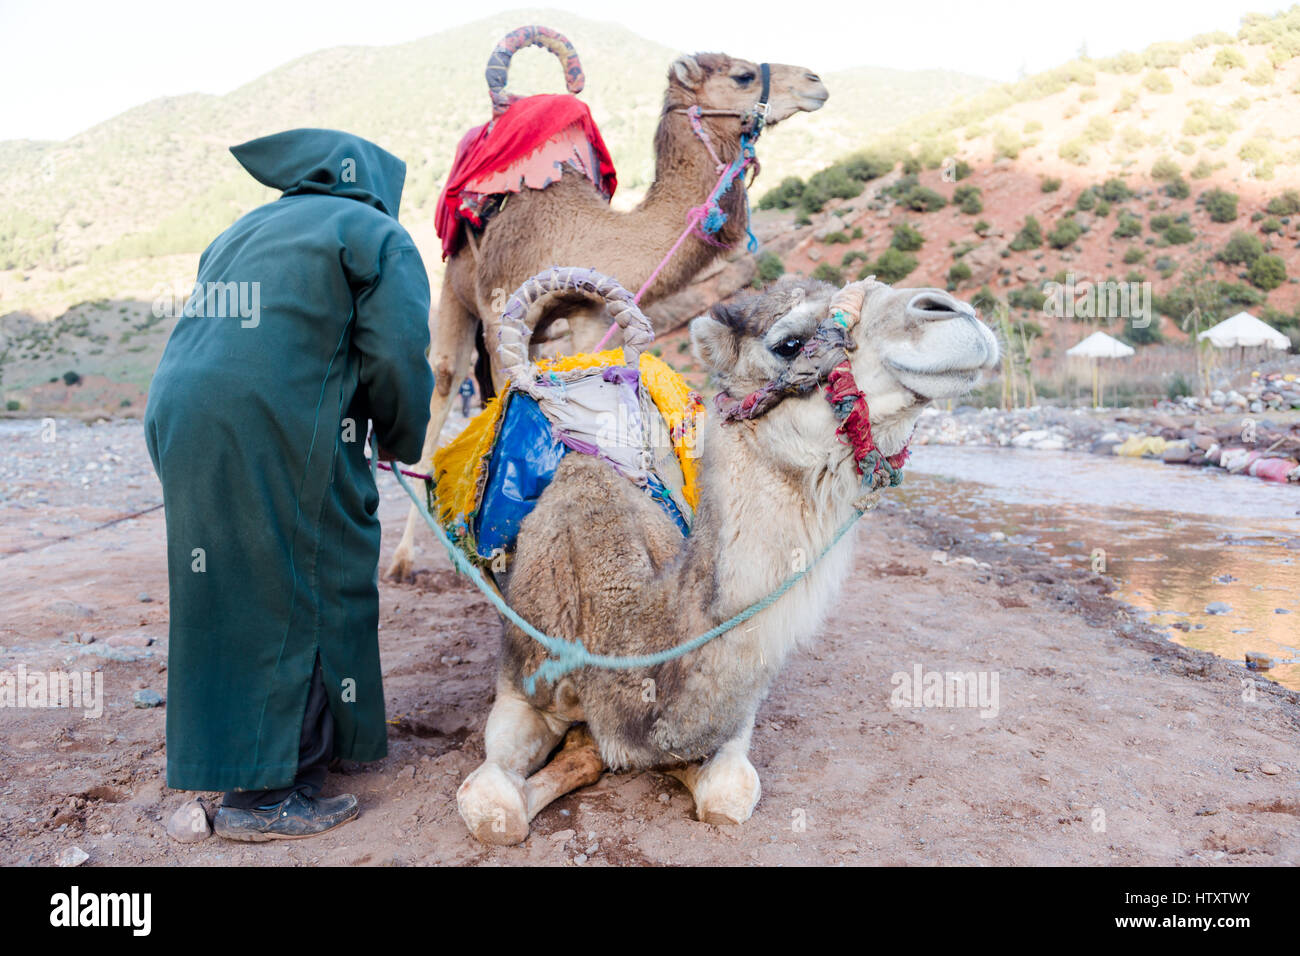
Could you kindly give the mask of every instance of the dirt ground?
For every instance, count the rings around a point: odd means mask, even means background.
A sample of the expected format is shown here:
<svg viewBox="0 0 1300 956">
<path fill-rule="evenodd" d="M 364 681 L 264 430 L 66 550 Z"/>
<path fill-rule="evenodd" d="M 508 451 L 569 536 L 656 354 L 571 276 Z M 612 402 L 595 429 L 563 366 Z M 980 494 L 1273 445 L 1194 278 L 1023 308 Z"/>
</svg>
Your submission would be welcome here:
<svg viewBox="0 0 1300 956">
<path fill-rule="evenodd" d="M 793 658 L 761 710 L 751 753 L 764 793 L 750 822 L 723 829 L 694 822 L 686 789 L 658 773 L 612 774 L 543 810 L 522 847 L 489 849 L 470 839 L 455 810 L 455 787 L 480 761 L 500 624 L 488 602 L 452 571 L 432 539 L 425 536 L 415 583 L 381 586 L 381 643 L 390 727 L 388 758 L 331 775 L 328 792 L 355 792 L 363 809 L 357 822 L 314 840 L 255 845 L 220 840 L 178 845 L 163 832 L 167 816 L 188 797 L 164 785 L 164 707 L 136 708 L 131 696 L 140 689 L 166 693 L 167 613 L 163 511 L 100 526 L 161 501 L 136 421 L 90 426 L 60 423 L 54 441 L 41 441 L 40 422 L 10 423 L 0 433 L 0 670 L 101 670 L 105 712 L 97 720 L 68 709 L 0 709 L 0 859 L 9 864 L 48 865 L 75 846 L 90 855 L 85 865 L 180 864 L 529 864 L 533 865 L 790 864 L 1292 864 L 1300 862 L 1300 696 L 1227 662 L 1173 645 L 1153 635 L 1106 596 L 1102 577 L 1054 568 L 1027 551 L 980 540 L 957 540 L 944 518 L 888 504 L 864 522 L 854 577 L 815 648 Z M 998 713 L 986 718 L 973 708 L 891 708 L 892 675 L 926 671 L 979 671 L 998 676 Z M 382 482 L 385 562 L 402 528 L 406 500 L 391 479 Z"/>
</svg>

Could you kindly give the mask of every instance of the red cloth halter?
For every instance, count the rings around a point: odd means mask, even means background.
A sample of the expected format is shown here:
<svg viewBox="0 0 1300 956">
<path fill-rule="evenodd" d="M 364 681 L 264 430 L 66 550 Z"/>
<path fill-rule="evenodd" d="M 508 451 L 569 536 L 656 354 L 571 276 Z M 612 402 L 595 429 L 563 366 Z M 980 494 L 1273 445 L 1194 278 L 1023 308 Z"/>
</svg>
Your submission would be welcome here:
<svg viewBox="0 0 1300 956">
<path fill-rule="evenodd" d="M 550 139 L 574 124 L 579 124 L 596 153 L 599 164 L 600 188 L 611 197 L 617 185 L 615 168 L 609 152 L 586 104 L 569 94 L 540 94 L 517 100 L 502 114 L 490 123 L 471 129 L 461 140 L 435 213 L 435 229 L 441 241 L 444 261 L 459 248 L 464 228 L 464 218 L 461 211 L 461 194 L 467 183 L 483 175 L 501 171 L 538 150 Z"/>
</svg>

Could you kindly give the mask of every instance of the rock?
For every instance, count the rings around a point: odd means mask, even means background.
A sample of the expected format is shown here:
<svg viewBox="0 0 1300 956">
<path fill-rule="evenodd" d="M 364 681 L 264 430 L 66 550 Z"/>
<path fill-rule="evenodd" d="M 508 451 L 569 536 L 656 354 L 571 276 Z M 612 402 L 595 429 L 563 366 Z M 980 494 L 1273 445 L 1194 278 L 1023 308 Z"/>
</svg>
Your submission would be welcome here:
<svg viewBox="0 0 1300 956">
<path fill-rule="evenodd" d="M 1269 775 L 1276 775 L 1281 773 L 1282 769 L 1279 765 L 1269 762 L 1265 762 L 1260 764 L 1259 768 L 1260 772 Z"/>
<path fill-rule="evenodd" d="M 1054 437 L 1050 431 L 1046 429 L 1025 431 L 1011 439 L 1011 446 L 1022 448 L 1030 447 L 1041 441 Z"/>
<path fill-rule="evenodd" d="M 931 556 L 932 563 L 933 562 L 945 565 L 948 563 L 948 553 L 944 551 L 934 551 Z"/>
<path fill-rule="evenodd" d="M 61 867 L 78 867 L 89 859 L 89 853 L 74 845 L 66 848 L 61 852 L 57 858 L 57 865 Z"/>
<path fill-rule="evenodd" d="M 155 637 L 143 632 L 129 632 L 111 636 L 106 639 L 107 644 L 114 647 L 148 647 L 155 643 Z"/>
<path fill-rule="evenodd" d="M 1274 611 L 1275 614 L 1288 614 L 1292 612 L 1288 609 L 1282 608 L 1275 608 Z"/>
<path fill-rule="evenodd" d="M 584 853 L 580 853 L 574 857 L 574 864 L 581 865 L 586 863 L 588 859 L 587 855 Z"/>
<path fill-rule="evenodd" d="M 989 533 L 990 540 L 997 542 L 1005 541 L 1007 537 L 1005 533 L 998 531 L 994 531 Z"/>
<path fill-rule="evenodd" d="M 147 592 L 142 592 L 137 595 L 137 601 L 141 603 L 152 603 L 153 599 Z"/>
<path fill-rule="evenodd" d="M 1192 452 L 1190 443 L 1185 440 L 1180 440 L 1168 443 L 1161 455 L 1162 459 L 1165 463 L 1185 463 L 1190 459 Z"/>
<path fill-rule="evenodd" d="M 157 707 L 163 704 L 164 699 L 160 693 L 151 689 L 144 689 L 135 692 L 132 697 L 134 707 L 138 709 L 147 709 Z"/>
<path fill-rule="evenodd" d="M 552 841 L 560 844 L 564 844 L 575 837 L 576 833 L 575 829 L 564 829 L 551 834 L 549 838 Z"/>
<path fill-rule="evenodd" d="M 64 599 L 52 602 L 49 606 L 49 610 L 53 613 L 63 616 L 79 618 L 88 618 L 94 615 L 94 609 L 74 601 Z"/>
<path fill-rule="evenodd" d="M 194 798 L 181 805 L 169 818 L 166 829 L 169 836 L 180 843 L 196 843 L 207 839 L 212 832 L 207 809 L 201 799 Z"/>
<path fill-rule="evenodd" d="M 1205 613 L 1212 615 L 1224 615 L 1232 612 L 1232 607 L 1224 602 L 1215 601 L 1206 606 Z"/>
<path fill-rule="evenodd" d="M 83 656 L 89 655 L 120 662 L 136 662 L 153 656 L 153 651 L 145 649 L 131 648 L 121 648 L 99 643 L 95 643 L 81 648 L 79 654 Z"/>
<path fill-rule="evenodd" d="M 669 804 L 671 801 L 671 796 L 667 793 L 662 793 L 657 796 L 657 801 L 662 804 Z"/>
</svg>

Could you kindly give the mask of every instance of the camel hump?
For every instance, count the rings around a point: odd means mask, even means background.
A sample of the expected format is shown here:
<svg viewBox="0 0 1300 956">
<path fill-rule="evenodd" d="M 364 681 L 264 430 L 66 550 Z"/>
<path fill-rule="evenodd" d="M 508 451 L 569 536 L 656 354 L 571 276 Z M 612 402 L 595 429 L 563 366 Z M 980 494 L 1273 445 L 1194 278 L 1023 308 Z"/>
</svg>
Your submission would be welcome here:
<svg viewBox="0 0 1300 956">
<path fill-rule="evenodd" d="M 511 31 L 497 44 L 489 58 L 485 74 L 495 117 L 505 112 L 517 97 L 507 92 L 508 70 L 513 56 L 518 50 L 534 45 L 550 51 L 559 59 L 563 68 L 568 91 L 573 94 L 581 92 L 585 85 L 585 77 L 578 54 L 572 43 L 561 33 L 545 26 L 531 25 L 521 27 Z"/>
</svg>

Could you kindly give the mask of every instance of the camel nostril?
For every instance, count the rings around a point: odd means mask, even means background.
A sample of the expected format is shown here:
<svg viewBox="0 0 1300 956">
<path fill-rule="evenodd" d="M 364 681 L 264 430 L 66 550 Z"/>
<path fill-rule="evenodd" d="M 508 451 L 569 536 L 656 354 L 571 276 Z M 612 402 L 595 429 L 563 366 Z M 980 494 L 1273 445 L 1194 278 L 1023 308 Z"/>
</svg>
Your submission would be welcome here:
<svg viewBox="0 0 1300 956">
<path fill-rule="evenodd" d="M 974 312 L 967 304 L 940 290 L 933 289 L 921 291 L 908 302 L 907 307 L 908 314 L 920 321 L 932 321 L 949 319 L 962 315 L 970 315 Z"/>
</svg>

